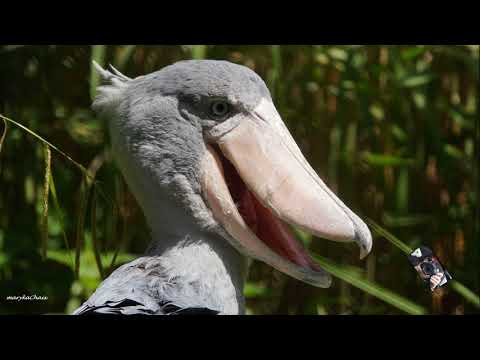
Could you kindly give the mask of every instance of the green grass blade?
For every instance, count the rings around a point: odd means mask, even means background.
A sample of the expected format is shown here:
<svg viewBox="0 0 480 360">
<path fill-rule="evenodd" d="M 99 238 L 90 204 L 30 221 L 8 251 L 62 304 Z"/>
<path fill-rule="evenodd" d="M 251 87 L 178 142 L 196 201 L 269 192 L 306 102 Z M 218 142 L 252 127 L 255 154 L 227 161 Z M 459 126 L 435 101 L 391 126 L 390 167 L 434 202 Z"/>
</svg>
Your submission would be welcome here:
<svg viewBox="0 0 480 360">
<path fill-rule="evenodd" d="M 102 264 L 101 257 L 100 249 L 97 242 L 96 219 L 96 212 L 97 202 L 96 187 L 93 187 L 92 192 L 93 190 L 91 205 L 91 232 L 93 252 L 94 252 L 96 264 L 101 278 L 104 279 L 104 273 Z"/>
<path fill-rule="evenodd" d="M 81 249 L 83 245 L 84 235 L 84 228 L 86 211 L 88 202 L 89 192 L 90 187 L 87 185 L 87 181 L 85 176 L 83 176 L 81 184 L 79 194 L 78 204 L 77 211 L 77 219 L 76 238 L 75 261 L 75 275 L 78 280 L 79 275 L 80 263 L 80 259 Z"/>
<path fill-rule="evenodd" d="M 455 280 L 451 280 L 451 287 L 459 294 L 463 297 L 469 302 L 473 304 L 476 308 L 480 308 L 480 297 L 462 284 Z"/>
<path fill-rule="evenodd" d="M 389 304 L 400 310 L 412 315 L 423 315 L 428 313 L 425 308 L 383 287 L 358 276 L 358 272 L 352 271 L 339 264 L 336 264 L 325 258 L 315 254 L 314 256 L 317 261 L 323 268 L 334 276 Z"/>
<path fill-rule="evenodd" d="M 421 214 L 401 215 L 391 214 L 385 211 L 382 217 L 382 220 L 385 225 L 389 227 L 408 227 L 422 225 L 430 223 L 434 221 L 434 217 L 430 215 L 425 214 Z"/>
<path fill-rule="evenodd" d="M 7 132 L 8 128 L 8 124 L 6 120 L 2 118 L 4 123 L 4 128 L 2 134 L 2 136 L 0 138 L 0 153 L 1 155 L 2 148 Z"/>
<path fill-rule="evenodd" d="M 56 189 L 52 172 L 50 172 L 50 190 L 53 200 L 55 207 L 59 217 L 62 230 L 62 233 L 65 245 L 66 248 L 70 258 L 70 264 L 66 264 L 70 266 L 73 270 L 74 268 L 74 259 L 73 261 L 71 250 L 68 241 L 66 233 L 63 212 L 59 203 Z"/>
<path fill-rule="evenodd" d="M 57 152 L 67 159 L 80 169 L 86 176 L 90 176 L 86 173 L 86 169 L 79 163 L 74 160 L 64 152 L 54 145 L 39 135 L 34 132 L 23 125 L 11 119 L 0 114 L 0 118 L 20 128 L 25 131 L 32 136 L 39 140 L 43 143 L 49 146 L 49 147 Z"/>
<path fill-rule="evenodd" d="M 45 261 L 47 257 L 48 230 L 48 223 L 49 201 L 50 186 L 51 168 L 51 152 L 50 148 L 46 145 L 44 145 L 45 161 L 45 173 L 44 177 L 43 198 L 43 207 L 41 223 L 42 232 L 41 230 L 42 248 L 42 256 Z"/>
<path fill-rule="evenodd" d="M 356 141 L 357 137 L 357 122 L 352 122 L 348 124 L 346 131 L 345 150 L 345 162 L 350 170 L 354 168 L 353 160 L 354 161 L 357 151 Z"/>
<path fill-rule="evenodd" d="M 280 45 L 272 45 L 271 47 L 272 59 L 272 63 L 275 74 L 276 79 L 279 79 L 282 73 L 282 61 L 281 50 Z"/>
<path fill-rule="evenodd" d="M 89 171 L 82 165 L 74 160 L 68 155 L 57 147 L 36 133 L 20 123 L 0 114 L 0 118 L 7 124 L 10 123 L 21 129 L 29 134 L 49 148 L 49 150 L 53 149 L 75 165 L 75 166 L 81 170 L 83 176 L 80 191 L 79 205 L 77 209 L 77 218 L 78 220 L 76 232 L 76 246 L 75 259 L 72 259 L 72 266 L 77 277 L 78 278 L 80 264 L 80 252 L 83 241 L 85 214 L 88 201 L 89 191 L 92 184 L 97 188 L 99 194 L 107 201 L 111 201 L 109 198 L 101 188 L 99 183 L 95 179 L 95 171 Z M 54 200 L 54 204 L 59 214 L 62 223 L 63 225 L 63 213 L 60 207 L 53 177 L 50 168 L 50 173 L 48 176 L 50 190 Z M 70 250 L 67 239 L 64 226 L 62 226 L 62 230 L 65 243 L 68 250 Z M 5 129 L 0 142 L 3 142 L 6 130 Z M 116 207 L 112 202 L 112 207 Z"/>
<path fill-rule="evenodd" d="M 94 61 L 104 68 L 105 64 L 106 45 L 93 45 L 91 48 L 90 74 L 90 97 L 93 102 L 96 94 L 96 89 L 98 85 L 100 80 L 99 75 L 94 66 L 92 61 Z"/>
<path fill-rule="evenodd" d="M 409 169 L 404 167 L 399 169 L 399 172 L 397 180 L 396 195 L 396 201 L 397 211 L 404 214 L 408 212 L 409 194 Z"/>
<path fill-rule="evenodd" d="M 404 243 L 392 234 L 379 225 L 371 219 L 366 218 L 366 221 L 369 226 L 373 229 L 373 231 L 380 235 L 384 238 L 390 242 L 399 249 L 406 254 L 410 254 L 413 250 L 413 249 Z"/>
<path fill-rule="evenodd" d="M 117 258 L 120 252 L 120 243 L 118 243 L 115 251 L 111 259 L 110 265 L 110 269 L 113 269 L 115 265 Z"/>
<path fill-rule="evenodd" d="M 272 63 L 272 67 L 269 72 L 268 77 L 268 82 L 272 97 L 278 101 L 280 83 L 279 82 L 282 72 L 282 65 L 281 50 L 280 45 L 272 45 L 271 48 Z"/>
<path fill-rule="evenodd" d="M 117 233 L 117 228 L 119 216 L 119 212 L 118 207 L 116 203 L 111 203 L 111 215 L 108 219 L 107 226 L 107 232 L 106 230 L 107 236 L 105 243 L 108 245 L 112 245 L 116 241 Z M 114 255 L 113 255 L 109 262 L 110 264 L 110 269 L 113 265 L 114 261 Z"/>
<path fill-rule="evenodd" d="M 127 45 L 121 49 L 121 51 L 117 58 L 116 64 L 117 66 L 116 67 L 121 71 L 123 70 L 131 57 L 137 45 Z"/>
<path fill-rule="evenodd" d="M 78 279 L 79 273 L 81 248 L 83 247 L 85 218 L 91 189 L 93 184 L 95 184 L 95 177 L 97 172 L 104 163 L 105 159 L 104 153 L 101 153 L 95 157 L 90 164 L 86 173 L 82 178 L 79 195 L 79 205 L 77 211 L 77 220 L 78 218 L 77 228 L 75 266 L 75 273 Z M 95 213 L 96 204 L 92 204 L 92 208 Z M 94 185 L 94 189 L 98 188 Z"/>
<path fill-rule="evenodd" d="M 117 242 L 117 246 L 113 257 L 110 266 L 111 269 L 115 266 L 117 258 L 123 245 L 126 243 L 127 237 L 127 224 L 124 218 L 122 216 L 122 230 L 121 237 L 120 241 Z"/>
</svg>

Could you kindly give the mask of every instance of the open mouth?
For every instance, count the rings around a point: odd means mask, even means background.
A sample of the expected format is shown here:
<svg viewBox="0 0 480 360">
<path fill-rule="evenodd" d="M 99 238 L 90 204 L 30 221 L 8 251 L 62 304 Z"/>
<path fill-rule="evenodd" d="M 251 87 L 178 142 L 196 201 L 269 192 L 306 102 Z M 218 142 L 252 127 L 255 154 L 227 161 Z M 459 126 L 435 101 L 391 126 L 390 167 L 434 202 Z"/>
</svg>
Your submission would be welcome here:
<svg viewBox="0 0 480 360">
<path fill-rule="evenodd" d="M 231 196 L 238 211 L 244 221 L 254 234 L 273 251 L 285 259 L 299 266 L 316 271 L 320 270 L 306 250 L 297 240 L 285 222 L 278 218 L 266 207 L 262 205 L 253 192 L 250 191 L 233 165 L 222 153 L 217 145 L 212 145 L 222 164 L 224 178 Z"/>
<path fill-rule="evenodd" d="M 317 237 L 342 242 L 355 242 L 359 245 L 361 257 L 365 257 L 371 250 L 371 234 L 366 226 L 323 182 L 308 163 L 280 118 L 271 101 L 265 99 L 251 113 L 243 113 L 230 120 L 229 126 L 219 125 L 219 131 L 211 132 L 202 164 L 202 176 L 201 183 L 203 195 L 215 221 L 223 227 L 231 244 L 244 254 L 260 260 L 293 277 L 318 287 L 329 287 L 331 282 L 329 274 L 316 264 L 307 251 L 291 232 L 290 225 Z"/>
</svg>

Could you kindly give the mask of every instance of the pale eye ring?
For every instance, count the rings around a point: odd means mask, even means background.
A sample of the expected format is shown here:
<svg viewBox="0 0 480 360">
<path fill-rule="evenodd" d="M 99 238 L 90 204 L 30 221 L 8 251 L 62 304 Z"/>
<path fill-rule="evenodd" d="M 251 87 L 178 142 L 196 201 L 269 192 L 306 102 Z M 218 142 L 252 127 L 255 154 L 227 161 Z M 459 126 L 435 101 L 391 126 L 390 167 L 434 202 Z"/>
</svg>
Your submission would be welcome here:
<svg viewBox="0 0 480 360">
<path fill-rule="evenodd" d="M 218 101 L 213 101 L 210 108 L 211 114 L 215 117 L 220 118 L 226 116 L 230 111 L 230 105 L 228 102 L 220 100 L 216 100 Z"/>
</svg>

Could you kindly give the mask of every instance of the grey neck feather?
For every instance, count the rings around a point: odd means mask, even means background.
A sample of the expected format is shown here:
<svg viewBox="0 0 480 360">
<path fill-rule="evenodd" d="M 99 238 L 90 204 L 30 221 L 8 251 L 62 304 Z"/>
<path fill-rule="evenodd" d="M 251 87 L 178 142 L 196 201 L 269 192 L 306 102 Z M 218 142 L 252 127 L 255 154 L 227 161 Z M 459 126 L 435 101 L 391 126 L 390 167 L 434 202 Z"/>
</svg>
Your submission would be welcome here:
<svg viewBox="0 0 480 360">
<path fill-rule="evenodd" d="M 152 234 L 152 241 L 145 255 L 158 257 L 165 271 L 168 278 L 174 278 L 177 285 L 166 295 L 170 301 L 181 307 L 205 307 L 228 314 L 244 314 L 244 306 L 243 289 L 248 269 L 247 260 L 230 245 L 225 238 L 218 234 L 218 225 L 208 221 L 208 210 L 201 206 L 203 202 L 199 194 L 192 191 L 191 183 L 181 176 L 175 176 L 176 180 L 168 183 L 168 191 L 155 185 L 155 179 L 144 178 L 142 196 L 137 197 L 143 209 Z M 131 182 L 132 189 L 137 188 L 136 181 Z M 136 179 L 140 179 L 138 171 Z"/>
<path fill-rule="evenodd" d="M 159 256 L 163 267 L 170 278 L 174 278 L 177 285 L 167 294 L 168 300 L 181 307 L 204 307 L 219 311 L 224 314 L 243 314 L 245 310 L 243 292 L 243 288 L 247 273 L 246 259 L 242 256 L 221 237 L 213 233 L 190 231 L 176 237 L 166 236 L 164 230 L 153 233 L 154 240 L 147 251 L 147 256 Z"/>
</svg>

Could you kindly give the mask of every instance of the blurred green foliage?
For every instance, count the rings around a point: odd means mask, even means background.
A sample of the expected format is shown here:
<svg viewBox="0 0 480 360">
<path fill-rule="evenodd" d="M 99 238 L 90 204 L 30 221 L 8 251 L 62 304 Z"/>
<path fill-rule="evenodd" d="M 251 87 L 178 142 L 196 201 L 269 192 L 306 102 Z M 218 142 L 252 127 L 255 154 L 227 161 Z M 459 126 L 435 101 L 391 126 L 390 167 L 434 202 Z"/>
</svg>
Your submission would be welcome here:
<svg viewBox="0 0 480 360">
<path fill-rule="evenodd" d="M 284 314 L 464 314 L 478 311 L 480 249 L 477 205 L 478 193 L 478 124 L 479 46 L 361 46 L 207 46 L 203 45 L 165 46 L 26 46 L 0 46 L 0 113 L 22 124 L 50 142 L 87 169 L 90 176 L 52 149 L 50 166 L 45 145 L 14 124 L 0 124 L 0 313 L 69 313 L 92 293 L 101 280 L 115 268 L 143 253 L 148 243 L 149 233 L 142 214 L 111 160 L 105 123 L 98 120 L 89 108 L 99 80 L 91 65 L 92 58 L 103 65 L 110 63 L 130 77 L 155 71 L 178 60 L 193 58 L 224 59 L 250 67 L 266 80 L 279 111 L 309 161 L 332 189 L 357 213 L 374 221 L 374 248 L 366 261 L 360 261 L 353 246 L 316 239 L 298 231 L 299 238 L 317 255 L 320 263 L 337 277 L 330 289 L 317 289 L 290 278 L 259 262 L 254 262 L 245 291 L 249 313 Z M 421 244 L 432 247 L 457 281 L 433 294 L 426 291 L 405 257 L 405 250 Z M 49 296 L 47 301 L 7 301 L 6 296 L 24 295 Z"/>
</svg>

